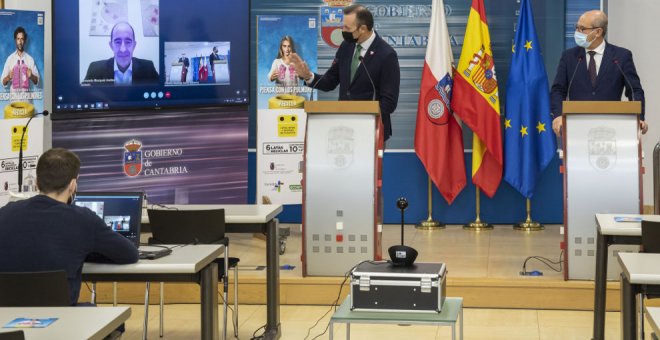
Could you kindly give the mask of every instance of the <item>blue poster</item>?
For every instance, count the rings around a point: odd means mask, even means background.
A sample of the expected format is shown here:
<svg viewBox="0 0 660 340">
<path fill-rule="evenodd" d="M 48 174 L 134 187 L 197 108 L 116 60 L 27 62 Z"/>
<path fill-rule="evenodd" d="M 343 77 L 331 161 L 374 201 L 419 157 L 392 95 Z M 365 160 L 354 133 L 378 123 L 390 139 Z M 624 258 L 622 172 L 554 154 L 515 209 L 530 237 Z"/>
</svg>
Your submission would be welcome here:
<svg viewBox="0 0 660 340">
<path fill-rule="evenodd" d="M 1 76 L 0 105 L 3 111 L 1 118 L 25 118 L 44 111 L 44 85 L 46 81 L 44 77 L 44 12 L 32 11 L 2 10 L 0 15 L 0 61 L 3 67 Z"/>
</svg>

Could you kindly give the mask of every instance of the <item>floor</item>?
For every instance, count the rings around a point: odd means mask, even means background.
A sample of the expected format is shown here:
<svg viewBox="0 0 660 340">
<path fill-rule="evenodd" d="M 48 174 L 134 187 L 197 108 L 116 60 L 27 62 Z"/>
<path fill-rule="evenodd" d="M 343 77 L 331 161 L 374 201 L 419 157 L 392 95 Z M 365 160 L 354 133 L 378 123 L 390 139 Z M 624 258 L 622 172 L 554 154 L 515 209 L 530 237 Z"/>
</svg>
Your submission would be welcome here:
<svg viewBox="0 0 660 340">
<path fill-rule="evenodd" d="M 409 225 L 405 227 L 406 244 L 419 250 L 418 261 L 435 262 L 445 262 L 452 277 L 518 278 L 525 259 L 529 256 L 542 256 L 556 262 L 560 255 L 559 243 L 563 240 L 559 225 L 546 226 L 546 230 L 535 232 L 522 232 L 513 230 L 511 226 L 496 226 L 495 230 L 480 232 L 466 231 L 460 226 L 449 226 L 445 229 L 430 232 L 418 230 Z M 591 339 L 593 311 L 578 311 L 491 309 L 470 308 L 464 310 L 465 325 L 464 339 Z M 312 339 L 324 332 L 331 314 L 329 306 L 290 306 L 282 305 L 281 309 L 282 339 Z M 451 339 L 450 327 L 388 325 L 352 325 L 352 339 Z M 199 339 L 199 305 L 193 304 L 166 305 L 164 339 Z M 265 242 L 257 237 L 241 234 L 230 234 L 231 255 L 241 258 L 240 276 L 265 275 Z M 281 271 L 282 277 L 301 277 L 301 235 L 299 225 L 286 225 L 291 227 L 291 236 L 287 239 L 286 252 L 280 259 L 280 265 L 288 265 L 294 268 Z M 265 305 L 240 305 L 239 339 L 250 339 L 254 333 L 260 334 L 260 328 L 265 322 Z M 127 330 L 123 339 L 141 339 L 144 308 L 140 305 L 132 305 L 132 316 L 127 323 Z M 562 280 L 564 275 L 535 260 L 530 260 L 526 269 L 543 271 L 543 280 Z M 619 339 L 619 312 L 607 313 L 606 326 L 606 339 Z M 399 242 L 400 227 L 389 225 L 384 227 L 383 242 L 384 249 Z M 149 317 L 149 338 L 158 339 L 158 306 L 151 306 Z M 345 339 L 345 327 L 338 324 L 335 328 L 335 339 Z M 329 339 L 327 332 L 316 339 Z M 229 325 L 229 335 L 234 330 Z"/>
</svg>

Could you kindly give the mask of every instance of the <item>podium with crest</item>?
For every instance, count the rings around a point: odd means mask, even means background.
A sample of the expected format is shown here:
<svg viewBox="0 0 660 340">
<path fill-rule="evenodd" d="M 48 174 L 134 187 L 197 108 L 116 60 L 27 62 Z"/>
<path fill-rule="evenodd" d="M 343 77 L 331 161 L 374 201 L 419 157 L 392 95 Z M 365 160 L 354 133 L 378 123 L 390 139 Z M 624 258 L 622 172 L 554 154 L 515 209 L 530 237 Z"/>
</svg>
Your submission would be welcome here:
<svg viewBox="0 0 660 340">
<path fill-rule="evenodd" d="M 379 260 L 381 256 L 382 208 L 380 203 L 381 175 L 383 148 L 383 129 L 379 113 L 379 103 L 375 101 L 307 101 L 305 105 L 307 120 L 305 139 L 303 183 L 303 276 L 343 276 L 354 265 L 365 260 Z"/>
<path fill-rule="evenodd" d="M 566 253 L 565 260 L 568 269 L 565 273 L 565 279 L 576 279 L 593 280 L 595 276 L 596 248 L 597 228 L 595 218 L 595 213 L 640 214 L 642 210 L 641 144 L 639 134 L 639 116 L 641 109 L 641 102 L 618 102 L 565 101 L 563 105 L 564 199 L 564 216 Z M 614 245 L 610 248 L 608 263 L 608 279 L 612 280 L 617 279 L 620 272 L 618 262 L 615 258 L 618 251 L 638 251 L 640 246 Z"/>
</svg>

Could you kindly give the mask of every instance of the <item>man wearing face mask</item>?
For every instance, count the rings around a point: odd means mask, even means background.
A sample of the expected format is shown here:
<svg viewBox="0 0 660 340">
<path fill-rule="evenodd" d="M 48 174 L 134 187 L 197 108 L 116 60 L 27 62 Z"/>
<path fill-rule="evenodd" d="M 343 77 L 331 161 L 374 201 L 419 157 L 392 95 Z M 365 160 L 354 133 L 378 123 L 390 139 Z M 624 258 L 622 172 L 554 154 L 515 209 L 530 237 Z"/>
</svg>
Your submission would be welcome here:
<svg viewBox="0 0 660 340">
<path fill-rule="evenodd" d="M 68 280 L 71 305 L 77 305 L 82 278 L 81 273 L 84 260 L 90 255 L 105 262 L 125 264 L 138 262 L 138 252 L 133 243 L 107 226 L 102 219 L 89 209 L 71 204 L 77 188 L 77 183 L 80 167 L 80 160 L 73 152 L 59 148 L 53 148 L 42 154 L 37 163 L 37 184 L 40 194 L 29 199 L 8 204 L 0 209 L 0 272 L 15 272 L 65 270 Z"/>
<path fill-rule="evenodd" d="M 620 101 L 623 91 L 629 100 L 642 101 L 642 111 L 640 119 L 640 129 L 642 133 L 646 133 L 648 126 L 644 119 L 644 110 L 645 104 L 644 93 L 633 60 L 631 50 L 616 46 L 605 41 L 608 23 L 607 15 L 603 11 L 593 10 L 584 13 L 579 19 L 576 25 L 575 40 L 578 46 L 564 51 L 560 61 L 551 91 L 551 111 L 553 115 L 553 130 L 559 136 L 562 125 L 562 101 L 566 100 L 587 101 Z"/>
<path fill-rule="evenodd" d="M 344 39 L 337 51 L 333 63 L 324 75 L 312 73 L 306 64 L 296 53 L 292 54 L 291 59 L 297 74 L 304 79 L 307 86 L 324 91 L 333 91 L 339 84 L 339 100 L 370 100 L 374 98 L 379 102 L 381 117 L 384 128 L 384 137 L 386 141 L 392 134 L 390 115 L 397 107 L 400 83 L 400 70 L 396 51 L 381 38 L 374 30 L 374 22 L 372 13 L 363 6 L 356 4 L 344 8 L 342 34 Z M 373 88 L 369 77 L 373 80 Z"/>
</svg>

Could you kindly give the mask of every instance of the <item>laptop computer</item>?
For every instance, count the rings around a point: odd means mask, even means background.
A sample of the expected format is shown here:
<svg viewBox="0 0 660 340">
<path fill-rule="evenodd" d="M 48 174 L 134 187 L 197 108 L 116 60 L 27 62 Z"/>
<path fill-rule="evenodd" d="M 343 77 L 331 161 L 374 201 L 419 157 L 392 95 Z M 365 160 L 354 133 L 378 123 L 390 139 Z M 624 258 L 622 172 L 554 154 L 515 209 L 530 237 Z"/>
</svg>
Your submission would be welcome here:
<svg viewBox="0 0 660 340">
<path fill-rule="evenodd" d="M 78 192 L 74 200 L 75 205 L 88 208 L 95 213 L 113 230 L 119 233 L 131 241 L 136 247 L 139 247 L 140 241 L 142 206 L 144 194 L 141 192 Z"/>
</svg>

